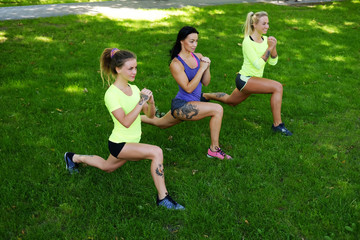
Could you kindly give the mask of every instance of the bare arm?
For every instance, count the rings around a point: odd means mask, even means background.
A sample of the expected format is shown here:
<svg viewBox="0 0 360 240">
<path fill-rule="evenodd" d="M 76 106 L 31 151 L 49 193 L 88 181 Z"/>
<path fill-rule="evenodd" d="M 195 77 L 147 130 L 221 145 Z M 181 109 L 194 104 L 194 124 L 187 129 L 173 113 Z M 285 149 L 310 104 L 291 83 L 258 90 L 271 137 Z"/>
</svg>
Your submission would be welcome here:
<svg viewBox="0 0 360 240">
<path fill-rule="evenodd" d="M 205 57 L 201 55 L 200 56 L 196 55 L 199 57 L 200 61 L 202 61 L 209 64 L 207 69 L 205 71 L 202 77 L 202 80 L 201 81 L 204 86 L 208 86 L 210 82 L 211 78 L 210 70 L 210 66 L 211 60 L 207 57 Z"/>
<path fill-rule="evenodd" d="M 266 62 L 270 56 L 273 58 L 275 58 L 277 56 L 276 47 L 276 43 L 277 43 L 275 38 L 273 37 L 268 37 L 267 42 L 268 40 L 268 47 L 263 56 L 262 55 L 262 59 Z"/>
<path fill-rule="evenodd" d="M 277 51 L 275 46 L 273 50 L 271 53 L 271 58 L 276 58 L 278 56 Z"/>
<path fill-rule="evenodd" d="M 272 51 L 271 52 L 271 56 L 272 58 L 276 58 L 278 56 L 276 48 L 277 44 L 277 39 L 275 37 L 271 36 L 268 38 L 272 39 L 274 39 L 272 40 L 276 43 L 275 44 Z"/>
<path fill-rule="evenodd" d="M 138 103 L 134 108 L 132 111 L 127 114 L 125 114 L 124 110 L 121 108 L 115 109 L 117 110 L 112 111 L 112 113 L 114 116 L 124 127 L 129 128 L 136 119 L 140 113 L 146 103 L 150 98 L 152 95 L 151 90 L 143 89 L 140 94 L 140 99 Z"/>
</svg>

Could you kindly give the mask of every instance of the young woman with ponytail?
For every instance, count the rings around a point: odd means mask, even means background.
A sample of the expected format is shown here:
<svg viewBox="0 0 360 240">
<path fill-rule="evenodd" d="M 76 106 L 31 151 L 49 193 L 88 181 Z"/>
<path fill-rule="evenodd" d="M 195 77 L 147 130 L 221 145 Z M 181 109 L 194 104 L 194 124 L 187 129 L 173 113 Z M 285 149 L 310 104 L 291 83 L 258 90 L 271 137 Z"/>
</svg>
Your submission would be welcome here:
<svg viewBox="0 0 360 240">
<path fill-rule="evenodd" d="M 270 102 L 273 116 L 273 121 L 272 130 L 288 136 L 293 135 L 285 126 L 281 118 L 281 110 L 283 90 L 282 84 L 276 81 L 264 78 L 263 77 L 263 73 L 266 63 L 273 65 L 277 64 L 278 60 L 278 56 L 276 48 L 277 43 L 277 39 L 272 36 L 267 37 L 263 35 L 267 33 L 269 26 L 268 14 L 262 11 L 256 13 L 248 12 L 244 28 L 245 30 L 244 34 L 245 36 L 242 45 L 244 61 L 241 69 L 236 77 L 236 87 L 231 95 L 224 93 L 204 93 L 203 96 L 206 101 L 210 100 L 214 100 L 222 102 L 232 106 L 235 106 L 248 98 L 252 94 L 272 94 Z"/>
<path fill-rule="evenodd" d="M 66 166 L 70 173 L 78 172 L 79 164 L 82 163 L 95 167 L 107 172 L 112 172 L 123 165 L 128 161 L 138 161 L 142 159 L 149 159 L 152 161 L 150 170 L 157 192 L 157 205 L 165 207 L 169 209 L 184 209 L 184 207 L 177 203 L 169 196 L 165 185 L 163 163 L 163 154 L 162 149 L 157 146 L 140 143 L 141 133 L 141 128 L 140 111 L 144 112 L 149 118 L 153 117 L 155 113 L 154 98 L 152 92 L 145 88 L 140 91 L 137 86 L 129 83 L 134 82 L 137 72 L 137 62 L 135 53 L 125 50 L 120 50 L 116 48 L 106 48 L 103 52 L 100 59 L 101 76 L 104 82 L 104 76 L 110 86 L 104 96 L 106 106 L 114 123 L 114 128 L 108 142 L 110 154 L 107 160 L 95 155 L 82 155 L 69 152 L 65 153 L 64 157 Z M 111 85 L 112 79 L 114 81 Z"/>
<path fill-rule="evenodd" d="M 176 82 L 178 84 L 179 90 L 176 96 L 172 101 L 171 110 L 161 118 L 156 117 L 152 118 L 142 115 L 141 118 L 142 122 L 162 128 L 168 128 L 184 121 L 196 121 L 207 117 L 211 117 L 210 122 L 210 127 L 211 143 L 206 155 L 211 158 L 226 159 L 231 159 L 233 158 L 222 151 L 219 144 L 219 137 L 223 114 L 223 110 L 222 106 L 218 104 L 200 101 L 202 85 L 207 86 L 210 82 L 210 59 L 204 56 L 200 53 L 195 53 L 198 42 L 198 31 L 194 28 L 189 26 L 185 26 L 178 33 L 176 42 L 170 52 L 171 58 L 170 71 Z"/>
</svg>

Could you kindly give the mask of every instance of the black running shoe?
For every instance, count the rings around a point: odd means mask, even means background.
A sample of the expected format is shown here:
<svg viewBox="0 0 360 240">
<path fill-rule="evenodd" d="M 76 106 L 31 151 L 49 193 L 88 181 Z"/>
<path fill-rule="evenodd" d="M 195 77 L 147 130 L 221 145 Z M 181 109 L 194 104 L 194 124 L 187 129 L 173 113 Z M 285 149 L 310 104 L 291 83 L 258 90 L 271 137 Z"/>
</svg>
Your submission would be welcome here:
<svg viewBox="0 0 360 240">
<path fill-rule="evenodd" d="M 156 106 L 155 111 L 156 109 L 155 114 L 155 116 L 158 118 L 164 117 L 163 116 L 167 113 L 161 112 L 160 111 Z"/>
<path fill-rule="evenodd" d="M 79 164 L 75 163 L 72 159 L 74 155 L 74 153 L 68 152 L 67 151 L 64 155 L 64 159 L 66 164 L 66 169 L 71 173 L 69 174 L 77 173 L 80 171 L 78 170 Z"/>
<path fill-rule="evenodd" d="M 209 100 L 204 97 L 203 98 L 203 93 L 201 93 L 200 101 L 203 102 L 210 102 L 210 100 Z"/>
<path fill-rule="evenodd" d="M 279 124 L 279 125 L 275 127 L 276 126 L 272 125 L 272 130 L 275 132 L 279 132 L 287 136 L 291 136 L 293 134 L 285 127 L 284 123 L 283 123 Z"/>
<path fill-rule="evenodd" d="M 163 206 L 169 209 L 181 210 L 185 210 L 185 207 L 184 207 L 176 202 L 168 195 L 163 199 L 161 200 L 160 201 L 157 195 L 157 205 L 159 206 Z"/>
</svg>

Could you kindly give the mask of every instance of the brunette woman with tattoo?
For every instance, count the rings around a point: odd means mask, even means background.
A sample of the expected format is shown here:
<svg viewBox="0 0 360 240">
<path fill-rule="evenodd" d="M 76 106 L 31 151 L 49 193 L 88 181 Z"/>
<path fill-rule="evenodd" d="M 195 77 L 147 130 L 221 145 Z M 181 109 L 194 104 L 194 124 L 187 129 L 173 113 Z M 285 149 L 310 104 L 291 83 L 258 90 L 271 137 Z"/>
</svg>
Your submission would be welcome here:
<svg viewBox="0 0 360 240">
<path fill-rule="evenodd" d="M 281 119 L 281 110 L 283 90 L 282 84 L 276 81 L 264 78 L 263 77 L 263 73 L 266 63 L 273 65 L 277 64 L 278 60 L 278 56 L 276 48 L 277 42 L 276 38 L 271 36 L 267 37 L 262 35 L 267 33 L 269 26 L 268 14 L 265 12 L 258 12 L 256 13 L 250 12 L 247 16 L 245 24 L 245 36 L 242 45 L 244 60 L 242 67 L 236 78 L 236 87 L 231 95 L 224 93 L 204 93 L 202 98 L 206 101 L 211 100 L 216 100 L 232 106 L 235 106 L 245 100 L 252 94 L 272 94 L 270 102 L 273 116 L 273 121 L 272 130 L 288 136 L 293 135 L 285 126 Z"/>
<path fill-rule="evenodd" d="M 211 117 L 210 121 L 211 143 L 206 155 L 211 158 L 228 159 L 232 159 L 232 157 L 224 153 L 219 146 L 219 137 L 223 114 L 223 110 L 222 106 L 218 104 L 200 101 L 202 85 L 207 86 L 210 82 L 210 59 L 199 53 L 194 53 L 198 43 L 198 32 L 194 27 L 185 26 L 179 31 L 175 45 L 170 51 L 171 57 L 170 70 L 172 75 L 179 86 L 179 90 L 176 96 L 172 101 L 171 110 L 164 116 L 160 118 L 154 117 L 153 119 L 143 115 L 141 117 L 142 122 L 163 128 L 167 128 L 175 125 L 183 121 L 196 121 L 207 117 Z"/>
<path fill-rule="evenodd" d="M 66 167 L 71 173 L 78 172 L 79 163 L 83 163 L 95 167 L 107 172 L 112 172 L 123 165 L 128 161 L 138 161 L 142 159 L 151 159 L 151 173 L 157 192 L 157 205 L 165 207 L 169 209 L 184 209 L 184 207 L 177 203 L 169 196 L 165 185 L 163 163 L 163 154 L 162 149 L 157 146 L 140 143 L 141 133 L 141 127 L 140 112 L 142 111 L 150 118 L 154 117 L 155 111 L 154 100 L 152 92 L 145 88 L 140 91 L 138 87 L 128 82 L 134 82 L 137 71 L 137 62 L 135 53 L 124 50 L 106 48 L 103 52 L 100 59 L 101 73 L 104 82 L 104 76 L 110 86 L 106 92 L 104 98 L 106 106 L 114 123 L 114 128 L 108 142 L 110 154 L 107 160 L 95 155 L 83 155 L 67 152 L 64 156 Z M 116 80 L 111 84 L 112 79 Z"/>
</svg>

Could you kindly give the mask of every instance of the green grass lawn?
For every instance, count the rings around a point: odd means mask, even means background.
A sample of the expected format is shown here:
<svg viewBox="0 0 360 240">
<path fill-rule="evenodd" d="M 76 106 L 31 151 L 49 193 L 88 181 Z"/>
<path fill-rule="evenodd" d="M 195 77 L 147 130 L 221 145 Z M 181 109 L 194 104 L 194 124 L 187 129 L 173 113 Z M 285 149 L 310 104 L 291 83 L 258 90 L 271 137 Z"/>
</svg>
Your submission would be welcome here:
<svg viewBox="0 0 360 240">
<path fill-rule="evenodd" d="M 109 1 L 111 0 L 109 0 L 0 0 L 0 7 L 19 6 L 33 5 L 52 4 L 72 3 L 91 2 Z"/>
<path fill-rule="evenodd" d="M 0 124 L 1 193 L 0 208 L 0 239 L 327 239 L 360 239 L 360 233 L 360 136 L 360 85 L 359 80 L 360 64 L 360 0 L 307 7 L 291 7 L 266 4 L 245 4 L 165 10 L 174 14 L 157 21 L 135 20 L 117 20 L 99 16 L 70 16 L 29 20 L 0 22 Z M 201 34 L 197 51 L 211 58 L 212 83 L 203 91 L 222 91 L 230 93 L 235 87 L 234 78 L 242 63 L 241 27 L 248 11 L 267 10 L 270 20 L 270 34 L 278 38 L 279 63 L 275 67 L 267 66 L 265 76 L 279 81 L 284 85 L 283 120 L 295 136 L 287 137 L 273 134 L 270 129 L 272 120 L 268 95 L 255 95 L 236 107 L 225 106 L 220 140 L 224 149 L 235 158 L 231 161 L 208 159 L 205 154 L 209 145 L 209 119 L 193 122 L 185 122 L 171 128 L 163 130 L 144 124 L 142 142 L 159 145 L 164 151 L 167 188 L 172 196 L 187 208 L 184 212 L 168 211 L 155 206 L 155 188 L 150 175 L 150 161 L 131 162 L 110 174 L 91 167 L 82 167 L 80 174 L 70 176 L 65 169 L 63 154 L 67 151 L 108 157 L 107 140 L 112 128 L 112 123 L 103 101 L 105 91 L 99 73 L 99 56 L 105 47 L 116 47 L 132 50 L 138 55 L 138 73 L 136 85 L 153 90 L 157 106 L 164 112 L 170 108 L 170 103 L 177 91 L 177 86 L 168 69 L 168 53 L 180 28 L 185 25 L 194 25 Z"/>
</svg>

